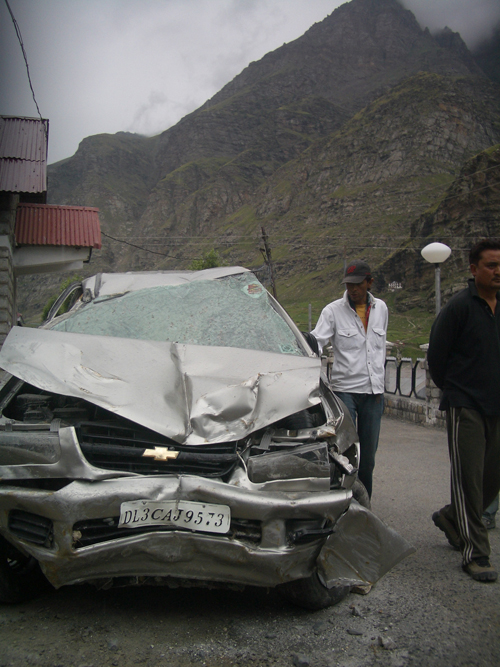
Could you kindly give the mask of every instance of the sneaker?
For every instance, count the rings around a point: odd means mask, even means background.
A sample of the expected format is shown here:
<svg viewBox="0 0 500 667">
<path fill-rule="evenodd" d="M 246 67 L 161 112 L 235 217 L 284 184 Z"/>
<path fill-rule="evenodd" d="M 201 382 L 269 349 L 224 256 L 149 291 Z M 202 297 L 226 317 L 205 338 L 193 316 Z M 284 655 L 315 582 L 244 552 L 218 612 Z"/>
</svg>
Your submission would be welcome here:
<svg viewBox="0 0 500 667">
<path fill-rule="evenodd" d="M 483 582 L 493 582 L 497 580 L 497 573 L 490 563 L 489 559 L 486 557 L 479 557 L 462 566 L 464 571 L 466 572 L 475 580 Z"/>
<path fill-rule="evenodd" d="M 459 535 L 451 522 L 446 519 L 441 513 L 441 509 L 432 515 L 432 519 L 434 523 L 440 530 L 444 532 L 447 539 L 450 545 L 456 550 L 460 550 L 461 546 L 461 543 Z"/>
<path fill-rule="evenodd" d="M 482 515 L 482 522 L 485 527 L 489 530 L 493 529 L 496 527 L 496 523 L 495 516 Z"/>
</svg>

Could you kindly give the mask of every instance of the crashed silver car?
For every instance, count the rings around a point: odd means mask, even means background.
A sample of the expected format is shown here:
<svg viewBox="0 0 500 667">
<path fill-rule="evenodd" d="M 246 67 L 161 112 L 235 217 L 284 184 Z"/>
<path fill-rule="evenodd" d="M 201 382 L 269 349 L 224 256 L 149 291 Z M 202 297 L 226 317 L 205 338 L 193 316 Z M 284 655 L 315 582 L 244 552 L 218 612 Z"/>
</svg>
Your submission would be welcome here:
<svg viewBox="0 0 500 667">
<path fill-rule="evenodd" d="M 0 392 L 0 601 L 15 602 L 35 595 L 46 587 L 92 583 L 99 587 L 137 585 L 274 586 L 295 603 L 316 610 L 341 600 L 355 585 L 372 584 L 413 549 L 371 513 L 357 477 L 359 446 L 353 422 L 321 374 L 321 361 L 291 319 L 248 269 L 223 267 L 201 271 L 100 274 L 71 286 L 55 304 L 47 322 L 40 329 L 13 327 L 0 353 L 0 366 L 5 371 Z M 64 315 L 54 316 L 67 299 L 73 303 Z"/>
</svg>

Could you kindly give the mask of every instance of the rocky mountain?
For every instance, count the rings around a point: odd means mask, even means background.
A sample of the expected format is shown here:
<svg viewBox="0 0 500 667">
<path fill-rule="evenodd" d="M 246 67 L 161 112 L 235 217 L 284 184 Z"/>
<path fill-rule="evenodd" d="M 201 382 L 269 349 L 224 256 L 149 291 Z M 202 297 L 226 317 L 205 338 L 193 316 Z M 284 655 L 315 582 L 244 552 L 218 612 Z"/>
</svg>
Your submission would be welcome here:
<svg viewBox="0 0 500 667">
<path fill-rule="evenodd" d="M 302 311 L 310 301 L 318 308 L 337 293 L 344 260 L 359 255 L 378 267 L 379 287 L 402 275 L 395 258 L 411 243 L 424 245 L 426 236 L 445 232 L 445 222 L 418 227 L 423 216 L 436 209 L 468 160 L 500 142 L 500 86 L 487 73 L 496 51 L 482 44 L 481 58 L 476 61 L 458 34 L 446 29 L 434 36 L 419 26 L 413 15 L 395 0 L 352 0 L 312 27 L 303 36 L 251 64 L 204 105 L 161 134 L 151 138 L 124 133 L 86 137 L 73 157 L 49 167 L 49 203 L 98 206 L 104 237 L 103 250 L 95 253 L 87 271 L 185 268 L 207 249 L 216 248 L 227 263 L 261 267 L 262 227 L 266 231 L 274 258 L 278 295 L 286 307 Z M 54 277 L 23 278 L 20 291 L 23 311 L 41 310 L 46 293 L 54 288 Z M 415 277 L 404 274 L 404 288 L 415 289 Z M 462 234 L 466 245 L 480 228 Z"/>
<path fill-rule="evenodd" d="M 444 300 L 463 287 L 470 276 L 468 269 L 468 254 L 471 239 L 500 235 L 500 143 L 466 161 L 458 176 L 451 184 L 442 199 L 422 215 L 411 225 L 409 238 L 404 248 L 393 253 L 379 267 L 379 288 L 383 291 L 391 280 L 406 285 L 406 291 L 396 297 L 396 306 L 401 295 L 406 308 L 421 304 L 423 297 L 434 309 L 434 268 L 421 257 L 420 251 L 424 244 L 439 240 L 453 248 L 453 253 L 441 269 L 443 279 L 442 288 Z"/>
</svg>

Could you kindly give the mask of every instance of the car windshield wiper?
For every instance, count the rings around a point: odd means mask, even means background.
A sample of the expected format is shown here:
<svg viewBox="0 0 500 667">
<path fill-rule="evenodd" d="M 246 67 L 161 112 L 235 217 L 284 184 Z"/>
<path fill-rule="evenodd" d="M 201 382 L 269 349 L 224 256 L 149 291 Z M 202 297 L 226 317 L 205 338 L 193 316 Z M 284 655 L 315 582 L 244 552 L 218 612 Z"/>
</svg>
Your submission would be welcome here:
<svg viewBox="0 0 500 667">
<path fill-rule="evenodd" d="M 94 304 L 100 303 L 114 299 L 124 296 L 130 292 L 131 291 L 126 291 L 124 292 L 107 295 L 96 297 L 93 301 Z"/>
</svg>

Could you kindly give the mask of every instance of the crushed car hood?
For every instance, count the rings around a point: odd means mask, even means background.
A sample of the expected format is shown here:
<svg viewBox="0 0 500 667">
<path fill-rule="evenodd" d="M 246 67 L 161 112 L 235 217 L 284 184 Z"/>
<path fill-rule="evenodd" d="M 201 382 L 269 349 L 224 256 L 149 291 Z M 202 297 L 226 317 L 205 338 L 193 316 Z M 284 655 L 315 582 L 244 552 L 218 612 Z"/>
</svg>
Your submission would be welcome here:
<svg viewBox="0 0 500 667">
<path fill-rule="evenodd" d="M 9 333 L 0 353 L 0 368 L 41 390 L 83 399 L 168 437 L 179 443 L 192 445 L 237 440 L 284 417 L 319 403 L 320 359 L 225 347 L 211 347 L 80 334 L 15 327 Z"/>
</svg>

